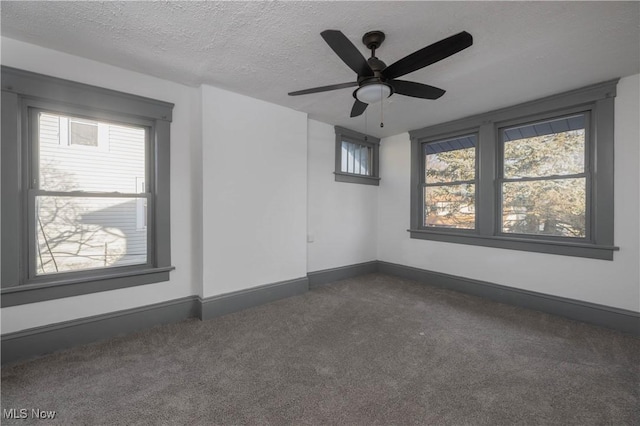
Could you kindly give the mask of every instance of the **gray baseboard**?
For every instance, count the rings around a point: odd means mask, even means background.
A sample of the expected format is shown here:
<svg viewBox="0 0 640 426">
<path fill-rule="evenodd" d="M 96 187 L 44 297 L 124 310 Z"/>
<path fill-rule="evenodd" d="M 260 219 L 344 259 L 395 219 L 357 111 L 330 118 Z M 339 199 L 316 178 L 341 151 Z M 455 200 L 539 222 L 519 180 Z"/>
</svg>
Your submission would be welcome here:
<svg viewBox="0 0 640 426">
<path fill-rule="evenodd" d="M 296 279 L 270 284 L 230 293 L 220 295 L 203 299 L 199 299 L 198 316 L 201 320 L 206 320 L 238 311 L 270 302 L 304 293 L 309 289 L 309 281 L 307 277 L 303 277 Z"/>
<path fill-rule="evenodd" d="M 371 261 L 369 262 L 334 268 L 307 273 L 309 280 L 309 287 L 312 288 L 324 284 L 361 275 L 378 272 L 378 261 Z"/>
<path fill-rule="evenodd" d="M 503 303 L 527 308 L 544 312 L 608 328 L 635 335 L 640 337 L 640 313 L 587 302 L 519 289 L 467 278 L 425 270 L 387 262 L 379 261 L 378 266 L 379 272 L 428 284 L 434 286 L 453 290 L 470 294 Z"/>
<path fill-rule="evenodd" d="M 156 325 L 174 323 L 196 316 L 197 297 L 192 296 L 155 304 L 57 323 L 2 335 L 1 342 L 1 360 L 4 364 L 26 359 L 83 344 L 91 343 L 112 337 L 150 328 Z"/>
<path fill-rule="evenodd" d="M 2 364 L 23 360 L 84 344 L 91 343 L 117 336 L 153 327 L 157 325 L 175 323 L 189 318 L 196 317 L 205 320 L 303 293 L 308 290 L 308 277 L 270 284 L 204 299 L 192 296 L 155 304 L 57 323 L 2 335 L 1 344 L 1 358 Z"/>
<path fill-rule="evenodd" d="M 1 356 L 3 364 L 9 363 L 140 330 L 163 324 L 175 323 L 191 317 L 196 317 L 205 320 L 303 293 L 310 288 L 331 282 L 371 273 L 379 272 L 473 295 L 504 303 L 536 310 L 640 336 L 640 313 L 586 302 L 518 289 L 482 281 L 380 261 L 373 261 L 359 264 L 309 273 L 307 277 L 266 285 L 204 299 L 193 296 L 141 307 L 58 323 L 2 335 Z"/>
</svg>

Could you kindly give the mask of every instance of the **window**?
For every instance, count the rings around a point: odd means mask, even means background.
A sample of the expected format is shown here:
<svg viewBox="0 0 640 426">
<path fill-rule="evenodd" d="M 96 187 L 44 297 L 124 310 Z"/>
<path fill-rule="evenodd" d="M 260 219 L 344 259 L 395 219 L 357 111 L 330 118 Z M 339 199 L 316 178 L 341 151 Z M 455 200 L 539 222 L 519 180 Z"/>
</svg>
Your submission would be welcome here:
<svg viewBox="0 0 640 426">
<path fill-rule="evenodd" d="M 57 117 L 58 123 L 57 122 L 58 135 L 57 140 L 60 145 L 71 147 L 74 149 L 91 151 L 100 150 L 109 150 L 109 131 L 108 124 L 84 118 L 76 117 L 70 117 L 62 114 Z"/>
<path fill-rule="evenodd" d="M 68 122 L 69 130 L 69 145 L 77 145 L 98 147 L 98 123 L 92 122 L 81 121 L 78 119 L 72 119 L 70 120 L 63 120 Z"/>
<path fill-rule="evenodd" d="M 336 138 L 336 149 L 335 180 L 339 182 L 358 183 L 362 184 L 375 185 L 379 185 L 378 165 L 379 139 L 357 132 L 344 128 L 335 126 Z"/>
<path fill-rule="evenodd" d="M 169 125 L 172 108 L 171 104 L 57 79 L 2 66 L 2 307 L 168 280 L 170 269 L 169 216 Z"/>
<path fill-rule="evenodd" d="M 412 238 L 611 260 L 617 248 L 613 243 L 613 107 L 617 81 L 611 81 L 520 105 L 460 120 L 410 132 L 412 143 L 411 227 L 409 231 Z"/>
<path fill-rule="evenodd" d="M 475 229 L 476 153 L 477 137 L 473 134 L 454 138 L 422 143 L 422 158 L 424 162 L 424 170 L 422 187 L 424 211 L 423 222 L 424 226 L 428 228 Z"/>
<path fill-rule="evenodd" d="M 366 145 L 350 142 L 343 140 L 341 143 L 341 168 L 340 172 L 353 174 L 363 176 L 370 176 L 372 171 L 371 163 L 373 147 Z"/>
<path fill-rule="evenodd" d="M 501 166 L 499 179 L 501 191 L 501 232 L 508 234 L 520 234 L 568 237 L 579 239 L 586 238 L 586 221 L 587 215 L 586 194 L 588 171 L 586 153 L 586 128 L 587 114 L 583 113 L 572 116 L 540 121 L 525 125 L 500 129 Z"/>
<path fill-rule="evenodd" d="M 148 133 L 146 127 L 97 122 L 90 122 L 53 112 L 30 108 L 31 120 L 37 122 L 38 132 L 32 136 L 31 193 L 27 204 L 35 206 L 35 212 L 28 211 L 29 218 L 35 216 L 35 243 L 29 256 L 33 269 L 31 277 L 62 272 L 147 263 L 147 234 L 138 232 L 137 222 L 146 220 L 138 217 L 138 204 L 144 204 L 148 197 L 143 185 L 136 185 L 136 175 L 145 175 L 146 163 L 146 152 Z M 98 126 L 105 126 L 112 150 L 97 152 L 87 150 L 71 151 L 60 144 L 60 129 L 68 123 L 70 144 L 78 143 L 84 147 L 98 147 Z M 74 124 L 78 131 L 74 137 Z"/>
</svg>

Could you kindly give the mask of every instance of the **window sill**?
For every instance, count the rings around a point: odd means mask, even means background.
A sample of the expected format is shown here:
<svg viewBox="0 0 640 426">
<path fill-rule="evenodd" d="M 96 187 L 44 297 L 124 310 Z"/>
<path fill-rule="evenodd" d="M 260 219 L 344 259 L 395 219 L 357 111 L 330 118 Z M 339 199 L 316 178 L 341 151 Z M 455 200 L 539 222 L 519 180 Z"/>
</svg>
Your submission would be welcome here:
<svg viewBox="0 0 640 426">
<path fill-rule="evenodd" d="M 143 268 L 104 272 L 90 276 L 74 277 L 65 276 L 59 277 L 50 276 L 37 279 L 25 284 L 4 288 L 1 292 L 1 308 L 7 307 L 93 293 L 165 281 L 169 281 L 169 273 L 176 268 L 170 265 L 169 267 Z"/>
<path fill-rule="evenodd" d="M 380 177 L 357 175 L 346 173 L 338 172 L 334 172 L 336 182 L 341 182 L 362 184 L 369 185 L 379 186 Z"/>
<path fill-rule="evenodd" d="M 420 239 L 461 244 L 473 245 L 506 249 L 570 256 L 607 260 L 613 260 L 613 252 L 619 250 L 619 247 L 574 242 L 521 238 L 517 237 L 497 236 L 482 236 L 475 234 L 470 234 L 452 233 L 419 229 L 409 229 L 410 237 L 416 239 Z"/>
</svg>

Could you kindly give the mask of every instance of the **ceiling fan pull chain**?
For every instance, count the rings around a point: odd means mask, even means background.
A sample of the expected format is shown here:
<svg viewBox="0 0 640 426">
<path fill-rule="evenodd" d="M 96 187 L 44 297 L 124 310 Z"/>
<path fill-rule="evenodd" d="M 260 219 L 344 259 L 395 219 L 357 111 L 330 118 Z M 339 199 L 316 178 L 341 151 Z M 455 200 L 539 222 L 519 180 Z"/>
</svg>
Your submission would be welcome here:
<svg viewBox="0 0 640 426">
<path fill-rule="evenodd" d="M 367 132 L 367 112 L 366 109 L 364 113 L 365 123 L 365 129 L 364 134 L 365 132 L 364 140 L 367 141 L 368 141 Z"/>
<path fill-rule="evenodd" d="M 381 96 L 380 109 L 380 114 L 381 112 L 380 119 L 381 119 L 380 126 L 382 128 L 384 127 L 383 120 L 383 105 L 384 101 L 383 96 L 383 87 L 381 84 L 380 89 Z"/>
</svg>

